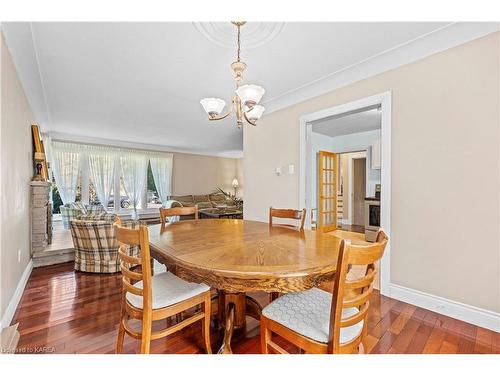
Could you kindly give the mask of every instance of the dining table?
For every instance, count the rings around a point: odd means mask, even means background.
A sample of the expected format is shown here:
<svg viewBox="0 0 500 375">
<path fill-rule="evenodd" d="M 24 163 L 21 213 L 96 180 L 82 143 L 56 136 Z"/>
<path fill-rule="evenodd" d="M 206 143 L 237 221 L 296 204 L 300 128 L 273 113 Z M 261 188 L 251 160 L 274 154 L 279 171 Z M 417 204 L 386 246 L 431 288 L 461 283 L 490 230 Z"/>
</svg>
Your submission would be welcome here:
<svg viewBox="0 0 500 375">
<path fill-rule="evenodd" d="M 241 219 L 207 219 L 179 221 L 167 224 L 164 229 L 157 225 L 150 226 L 149 233 L 150 251 L 153 258 L 167 266 L 168 271 L 189 282 L 204 283 L 217 291 L 218 320 L 224 330 L 223 338 L 219 353 L 231 353 L 231 338 L 234 330 L 244 329 L 246 324 L 246 315 L 260 320 L 262 305 L 246 293 L 253 292 L 286 293 L 302 291 L 312 288 L 325 281 L 330 281 L 334 278 L 341 238 L 318 230 L 296 230 L 289 227 Z"/>
</svg>

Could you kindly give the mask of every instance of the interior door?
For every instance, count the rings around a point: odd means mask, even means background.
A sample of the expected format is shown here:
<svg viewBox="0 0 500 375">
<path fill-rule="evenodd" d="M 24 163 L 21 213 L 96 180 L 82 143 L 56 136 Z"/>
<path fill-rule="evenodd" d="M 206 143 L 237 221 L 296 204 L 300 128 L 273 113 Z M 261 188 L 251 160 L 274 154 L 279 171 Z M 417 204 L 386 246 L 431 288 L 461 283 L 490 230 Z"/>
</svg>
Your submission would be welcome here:
<svg viewBox="0 0 500 375">
<path fill-rule="evenodd" d="M 352 169 L 352 202 L 353 206 L 352 213 L 352 224 L 354 225 L 365 226 L 365 207 L 366 185 L 366 158 L 357 158 L 353 160 Z"/>
<path fill-rule="evenodd" d="M 337 154 L 320 150 L 318 157 L 318 211 L 318 229 L 324 232 L 332 231 L 337 228 L 337 184 L 338 162 Z"/>
</svg>

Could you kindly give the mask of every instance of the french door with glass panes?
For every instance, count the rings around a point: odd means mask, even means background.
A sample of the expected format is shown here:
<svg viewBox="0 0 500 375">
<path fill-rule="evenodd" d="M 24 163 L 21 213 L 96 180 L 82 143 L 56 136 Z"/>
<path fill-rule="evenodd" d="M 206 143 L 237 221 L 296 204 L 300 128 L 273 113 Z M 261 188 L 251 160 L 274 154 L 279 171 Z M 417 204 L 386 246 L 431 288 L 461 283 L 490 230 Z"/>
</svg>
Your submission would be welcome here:
<svg viewBox="0 0 500 375">
<path fill-rule="evenodd" d="M 319 151 L 318 159 L 318 225 L 318 229 L 324 232 L 332 231 L 337 228 L 337 175 L 338 171 L 337 154 L 324 151 Z"/>
</svg>

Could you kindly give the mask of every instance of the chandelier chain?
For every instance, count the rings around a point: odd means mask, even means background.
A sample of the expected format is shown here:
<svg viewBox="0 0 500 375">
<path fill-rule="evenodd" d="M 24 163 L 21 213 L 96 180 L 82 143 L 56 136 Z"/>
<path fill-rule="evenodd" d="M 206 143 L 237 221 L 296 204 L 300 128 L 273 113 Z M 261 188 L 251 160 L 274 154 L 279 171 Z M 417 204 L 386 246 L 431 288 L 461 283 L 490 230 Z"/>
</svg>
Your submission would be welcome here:
<svg viewBox="0 0 500 375">
<path fill-rule="evenodd" d="M 238 23 L 237 28 L 237 61 L 240 62 L 240 52 L 241 48 L 240 35 L 240 26 Z"/>
</svg>

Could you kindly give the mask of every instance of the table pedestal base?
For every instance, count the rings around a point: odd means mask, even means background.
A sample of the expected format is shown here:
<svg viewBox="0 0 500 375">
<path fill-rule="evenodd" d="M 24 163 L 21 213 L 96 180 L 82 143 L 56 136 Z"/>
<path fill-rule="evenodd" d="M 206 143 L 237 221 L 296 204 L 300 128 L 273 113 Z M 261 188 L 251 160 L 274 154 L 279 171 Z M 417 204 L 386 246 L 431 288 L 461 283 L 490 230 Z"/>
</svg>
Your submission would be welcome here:
<svg viewBox="0 0 500 375">
<path fill-rule="evenodd" d="M 256 300 L 245 293 L 230 293 L 223 291 L 219 291 L 218 296 L 218 319 L 220 323 L 224 328 L 224 337 L 221 347 L 218 352 L 218 354 L 232 354 L 231 343 L 232 334 L 234 329 L 244 329 L 246 326 L 246 316 L 249 316 L 257 320 L 260 320 L 261 312 L 262 308 Z"/>
</svg>

